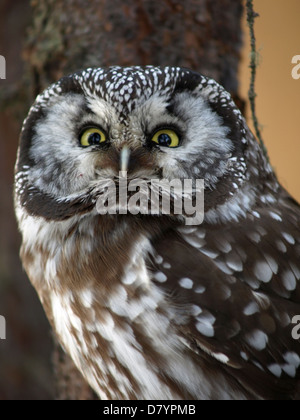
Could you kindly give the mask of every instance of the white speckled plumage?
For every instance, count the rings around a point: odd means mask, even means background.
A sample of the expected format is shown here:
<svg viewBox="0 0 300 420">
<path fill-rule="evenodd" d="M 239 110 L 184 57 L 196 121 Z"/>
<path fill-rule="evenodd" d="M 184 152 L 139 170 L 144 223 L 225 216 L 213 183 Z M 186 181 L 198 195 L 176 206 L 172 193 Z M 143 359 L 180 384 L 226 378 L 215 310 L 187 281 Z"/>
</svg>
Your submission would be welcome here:
<svg viewBox="0 0 300 420">
<path fill-rule="evenodd" d="M 41 299 L 49 319 L 61 343 L 92 388 L 104 399 L 300 399 L 300 343 L 292 338 L 292 318 L 300 313 L 300 207 L 281 186 L 241 114 L 226 91 L 213 80 L 188 70 L 175 67 L 146 67 L 88 69 L 62 79 L 38 96 L 23 125 L 15 175 L 15 193 L 16 213 L 23 240 L 21 254 L 24 266 Z M 201 226 L 184 226 L 184 218 L 176 215 L 100 215 L 95 205 L 109 179 L 119 183 L 120 153 L 124 145 L 130 152 L 128 159 L 128 179 L 205 179 L 205 218 Z M 105 146 L 80 147 L 79 138 L 83 127 L 100 127 L 109 139 Z M 180 134 L 180 145 L 174 148 L 152 145 L 151 136 L 160 128 L 170 128 Z"/>
</svg>

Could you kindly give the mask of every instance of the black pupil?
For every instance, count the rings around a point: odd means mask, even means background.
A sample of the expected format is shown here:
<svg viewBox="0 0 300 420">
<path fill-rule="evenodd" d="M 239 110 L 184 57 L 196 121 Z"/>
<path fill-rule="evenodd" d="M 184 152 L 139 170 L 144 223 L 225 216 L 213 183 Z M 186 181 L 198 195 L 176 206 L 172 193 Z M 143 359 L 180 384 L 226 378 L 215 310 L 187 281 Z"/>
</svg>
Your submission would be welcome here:
<svg viewBox="0 0 300 420">
<path fill-rule="evenodd" d="M 91 136 L 88 137 L 88 141 L 90 145 L 96 145 L 100 144 L 101 140 L 101 135 L 99 133 L 95 132 L 89 135 Z"/>
<path fill-rule="evenodd" d="M 172 142 L 171 138 L 168 134 L 164 133 L 163 133 L 158 136 L 158 141 L 159 145 L 164 146 L 170 146 L 171 142 Z"/>
</svg>

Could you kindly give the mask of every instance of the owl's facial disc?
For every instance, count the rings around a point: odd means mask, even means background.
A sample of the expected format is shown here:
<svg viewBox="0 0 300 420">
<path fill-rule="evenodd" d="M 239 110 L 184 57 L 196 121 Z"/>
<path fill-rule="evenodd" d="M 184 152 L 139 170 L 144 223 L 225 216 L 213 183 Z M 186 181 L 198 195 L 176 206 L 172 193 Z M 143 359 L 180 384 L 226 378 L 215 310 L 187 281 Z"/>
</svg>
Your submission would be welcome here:
<svg viewBox="0 0 300 420">
<path fill-rule="evenodd" d="M 99 191 L 101 181 L 119 178 L 119 172 L 127 172 L 128 178 L 179 180 L 191 180 L 204 179 L 206 188 L 210 191 L 221 191 L 223 201 L 228 198 L 223 192 L 232 181 L 228 176 L 232 168 L 243 154 L 238 129 L 242 122 L 237 112 L 228 113 L 226 108 L 234 106 L 222 88 L 201 76 L 178 68 L 124 69 L 112 68 L 107 70 L 102 69 L 90 70 L 65 78 L 45 91 L 37 100 L 25 122 L 21 140 L 21 151 L 17 169 L 20 175 L 19 189 L 22 200 L 34 214 L 45 213 L 39 210 L 37 196 L 43 197 L 43 206 L 54 202 L 56 207 L 60 207 L 59 217 L 63 217 L 68 204 L 75 203 L 76 211 L 90 209 L 95 201 L 94 191 Z M 92 73 L 96 78 L 95 87 L 91 86 Z M 219 88 L 221 100 L 217 101 L 215 93 Z M 73 210 L 65 213 L 67 218 Z M 149 85 L 145 82 L 149 76 Z"/>
</svg>

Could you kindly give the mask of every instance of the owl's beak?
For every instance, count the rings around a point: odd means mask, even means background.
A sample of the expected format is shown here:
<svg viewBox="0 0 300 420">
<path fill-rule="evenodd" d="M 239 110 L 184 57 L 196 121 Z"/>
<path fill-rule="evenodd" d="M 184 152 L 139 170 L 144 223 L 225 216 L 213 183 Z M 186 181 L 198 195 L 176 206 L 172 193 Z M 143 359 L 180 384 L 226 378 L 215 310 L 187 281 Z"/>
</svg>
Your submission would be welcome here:
<svg viewBox="0 0 300 420">
<path fill-rule="evenodd" d="M 127 172 L 128 170 L 130 155 L 130 149 L 126 146 L 124 146 L 121 151 L 120 154 L 120 166 L 121 172 Z"/>
</svg>

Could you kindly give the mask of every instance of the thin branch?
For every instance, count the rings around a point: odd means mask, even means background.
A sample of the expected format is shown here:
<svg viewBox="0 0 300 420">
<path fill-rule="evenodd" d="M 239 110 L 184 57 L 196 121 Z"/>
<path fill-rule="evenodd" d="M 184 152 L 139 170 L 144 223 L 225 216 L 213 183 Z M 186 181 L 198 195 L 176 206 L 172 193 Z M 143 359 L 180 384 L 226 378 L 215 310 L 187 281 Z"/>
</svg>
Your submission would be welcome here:
<svg viewBox="0 0 300 420">
<path fill-rule="evenodd" d="M 246 0 L 247 20 L 249 28 L 250 36 L 250 43 L 251 47 L 250 62 L 251 75 L 249 91 L 248 94 L 251 110 L 253 122 L 257 138 L 258 138 L 260 145 L 268 161 L 269 161 L 268 153 L 262 137 L 256 113 L 256 104 L 255 100 L 257 95 L 255 91 L 255 82 L 256 78 L 257 62 L 258 53 L 256 49 L 256 40 L 254 30 L 254 24 L 255 18 L 259 16 L 253 9 L 253 0 Z"/>
</svg>

